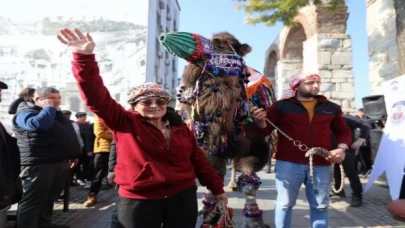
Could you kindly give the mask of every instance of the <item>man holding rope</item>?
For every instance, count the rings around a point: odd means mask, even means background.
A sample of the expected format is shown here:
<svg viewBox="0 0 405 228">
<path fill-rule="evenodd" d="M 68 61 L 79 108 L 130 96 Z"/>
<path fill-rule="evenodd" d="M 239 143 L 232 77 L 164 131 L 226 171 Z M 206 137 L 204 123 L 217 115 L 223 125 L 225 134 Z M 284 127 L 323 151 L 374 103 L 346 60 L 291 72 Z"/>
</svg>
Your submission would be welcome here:
<svg viewBox="0 0 405 228">
<path fill-rule="evenodd" d="M 281 100 L 274 103 L 267 111 L 253 107 L 251 112 L 256 121 L 258 127 L 263 136 L 268 136 L 277 127 L 279 138 L 276 157 L 275 173 L 276 177 L 277 200 L 275 208 L 275 227 L 291 227 L 292 209 L 295 205 L 301 185 L 306 184 L 306 194 L 310 207 L 310 217 L 311 227 L 318 228 L 328 227 L 328 215 L 329 193 L 331 186 L 331 164 L 342 162 L 351 142 L 351 132 L 343 118 L 340 106 L 330 101 L 326 97 L 318 95 L 321 81 L 320 75 L 316 74 L 300 73 L 292 77 L 289 84 L 289 88 L 284 94 Z M 315 156 L 311 160 L 306 157 L 307 150 L 315 147 L 329 150 L 327 157 Z M 338 143 L 338 148 L 332 150 L 330 136 L 331 130 L 335 136 Z"/>
</svg>

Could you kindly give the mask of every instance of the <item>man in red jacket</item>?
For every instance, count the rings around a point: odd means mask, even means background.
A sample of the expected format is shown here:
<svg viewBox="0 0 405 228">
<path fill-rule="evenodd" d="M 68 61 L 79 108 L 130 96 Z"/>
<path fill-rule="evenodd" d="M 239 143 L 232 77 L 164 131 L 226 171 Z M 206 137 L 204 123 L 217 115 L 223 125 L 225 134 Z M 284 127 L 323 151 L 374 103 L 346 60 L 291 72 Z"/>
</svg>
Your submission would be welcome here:
<svg viewBox="0 0 405 228">
<path fill-rule="evenodd" d="M 310 207 L 310 217 L 311 227 L 328 227 L 328 213 L 329 195 L 331 184 L 331 163 L 339 163 L 343 161 L 351 141 L 351 132 L 343 118 L 340 106 L 330 101 L 326 97 L 318 95 L 320 86 L 320 75 L 302 73 L 293 76 L 289 84 L 289 88 L 281 99 L 273 104 L 266 112 L 262 109 L 252 108 L 252 116 L 256 119 L 259 129 L 264 136 L 270 135 L 274 128 L 271 124 L 266 124 L 266 118 L 279 128 L 278 134 L 279 138 L 276 157 L 277 161 L 275 168 L 277 195 L 277 200 L 275 208 L 275 227 L 291 227 L 292 211 L 297 199 L 300 187 L 303 183 L 306 187 L 306 194 Z M 305 145 L 309 148 L 320 147 L 330 151 L 330 155 L 326 158 L 316 155 L 313 159 L 313 173 L 318 194 L 315 193 L 310 177 L 309 160 L 305 156 L 305 151 L 300 150 L 298 141 Z M 338 143 L 338 148 L 333 150 L 330 139 L 331 130 L 335 136 Z M 285 136 L 292 137 L 295 142 Z"/>
</svg>

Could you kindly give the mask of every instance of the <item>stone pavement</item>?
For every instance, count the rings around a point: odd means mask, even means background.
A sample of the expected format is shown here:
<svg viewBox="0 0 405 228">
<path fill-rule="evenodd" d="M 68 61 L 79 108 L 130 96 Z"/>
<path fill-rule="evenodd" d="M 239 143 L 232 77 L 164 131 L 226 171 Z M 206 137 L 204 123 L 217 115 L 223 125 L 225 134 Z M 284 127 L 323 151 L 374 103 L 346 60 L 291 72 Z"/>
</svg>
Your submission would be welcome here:
<svg viewBox="0 0 405 228">
<path fill-rule="evenodd" d="M 371 190 L 364 195 L 364 206 L 357 208 L 351 208 L 349 205 L 350 197 L 343 199 L 332 199 L 330 211 L 330 227 L 401 227 L 405 228 L 405 224 L 395 220 L 392 217 L 386 210 L 386 206 L 390 200 L 388 189 L 375 184 Z M 116 197 L 116 193 L 114 189 L 100 191 L 98 203 L 95 207 L 87 209 L 82 207 L 82 203 L 85 199 L 87 192 L 82 186 L 71 187 L 70 211 L 66 212 L 62 212 L 62 202 L 55 203 L 54 219 L 54 223 L 59 224 L 68 224 L 72 228 L 101 228 L 110 227 L 111 217 Z M 274 228 L 273 220 L 274 220 L 273 210 L 276 196 L 276 192 L 274 184 L 274 173 L 268 174 L 262 172 L 257 173 L 261 178 L 263 183 L 257 193 L 258 203 L 259 207 L 264 210 L 264 219 L 267 224 Z M 301 191 L 296 205 L 293 212 L 293 227 L 309 227 L 309 210 L 304 191 Z M 236 192 L 231 192 L 227 190 L 229 198 L 229 206 L 234 208 L 234 216 L 233 220 L 238 228 L 241 226 L 245 218 L 241 215 L 244 204 L 244 198 L 242 193 Z M 198 191 L 199 203 L 201 207 L 201 195 L 205 192 L 205 188 L 199 187 Z M 346 181 L 346 193 L 351 193 L 350 188 Z M 226 185 L 229 180 L 229 171 L 226 180 Z M 8 227 L 13 227 L 13 222 L 10 222 Z M 367 181 L 362 179 L 364 185 Z M 198 225 L 202 222 L 198 219 Z"/>
</svg>

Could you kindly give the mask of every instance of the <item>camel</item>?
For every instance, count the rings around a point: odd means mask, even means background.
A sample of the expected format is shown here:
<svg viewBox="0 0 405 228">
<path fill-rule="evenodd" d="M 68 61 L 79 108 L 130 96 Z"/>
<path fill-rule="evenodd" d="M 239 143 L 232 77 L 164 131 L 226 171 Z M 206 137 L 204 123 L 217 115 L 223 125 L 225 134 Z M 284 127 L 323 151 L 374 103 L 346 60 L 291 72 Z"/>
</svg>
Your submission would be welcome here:
<svg viewBox="0 0 405 228">
<path fill-rule="evenodd" d="M 255 191 L 261 182 L 255 173 L 265 166 L 269 157 L 269 145 L 263 138 L 256 135 L 255 125 L 250 116 L 250 106 L 246 86 L 249 82 L 249 69 L 242 58 L 252 50 L 248 44 L 242 44 L 231 34 L 227 32 L 222 32 L 215 34 L 209 39 L 195 33 L 179 32 L 161 34 L 160 41 L 167 51 L 190 62 L 185 68 L 182 77 L 182 85 L 177 96 L 182 110 L 186 111 L 190 123 L 190 127 L 196 138 L 198 146 L 202 149 L 211 165 L 223 179 L 226 173 L 226 161 L 231 158 L 238 169 L 243 172 L 239 179 L 240 191 L 245 192 L 247 198 L 244 211 L 246 218 L 244 227 L 268 227 L 263 221 L 262 212 L 258 207 L 255 200 Z M 216 203 L 212 193 L 208 192 L 203 198 L 204 207 L 199 212 L 206 219 L 209 211 Z M 219 222 L 211 219 L 208 225 L 214 225 Z"/>
</svg>

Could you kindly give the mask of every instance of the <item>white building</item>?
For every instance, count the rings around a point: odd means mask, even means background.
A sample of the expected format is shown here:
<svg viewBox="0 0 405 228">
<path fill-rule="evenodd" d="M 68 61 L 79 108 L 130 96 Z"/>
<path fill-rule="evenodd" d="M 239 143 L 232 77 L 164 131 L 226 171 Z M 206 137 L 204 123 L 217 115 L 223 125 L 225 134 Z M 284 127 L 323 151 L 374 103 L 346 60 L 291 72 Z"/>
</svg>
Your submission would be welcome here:
<svg viewBox="0 0 405 228">
<path fill-rule="evenodd" d="M 148 45 L 147 64 L 147 81 L 155 81 L 162 84 L 171 94 L 172 98 L 176 98 L 176 88 L 178 84 L 178 57 L 169 54 L 160 44 L 158 39 L 161 34 L 166 32 L 177 31 L 179 26 L 179 21 L 180 7 L 177 0 L 149 0 L 150 6 L 149 12 L 148 27 L 148 41 L 153 41 L 155 45 Z M 152 25 L 157 25 L 153 30 Z"/>
<path fill-rule="evenodd" d="M 3 100 L 0 104 L 0 119 L 8 123 L 11 116 L 7 114 L 8 105 L 16 98 L 19 91 L 26 87 L 54 86 L 62 92 L 62 108 L 70 110 L 74 113 L 80 111 L 88 111 L 82 100 L 72 75 L 70 62 L 72 57 L 71 52 L 54 37 L 61 28 L 82 28 L 83 32 L 90 32 L 97 45 L 95 53 L 103 80 L 113 98 L 126 107 L 127 91 L 133 86 L 146 82 L 158 82 L 167 89 L 171 96 L 174 104 L 178 82 L 178 59 L 165 51 L 158 41 L 160 35 L 165 32 L 178 31 L 180 7 L 177 0 L 151 0 L 145 1 L 115 0 L 115 3 L 92 0 L 85 1 L 77 0 L 72 0 L 71 4 L 61 8 L 59 3 L 55 2 L 45 9 L 40 8 L 34 15 L 23 13 L 18 4 L 11 4 L 0 9 L 0 42 L 0 62 L 2 66 L 0 70 L 0 79 L 9 85 L 10 89 L 3 91 Z M 46 0 L 38 0 L 34 5 Z"/>
</svg>

